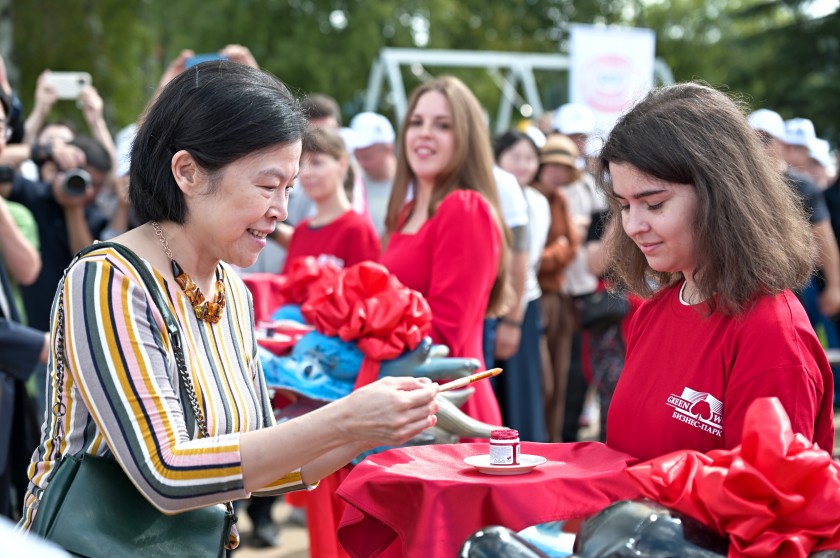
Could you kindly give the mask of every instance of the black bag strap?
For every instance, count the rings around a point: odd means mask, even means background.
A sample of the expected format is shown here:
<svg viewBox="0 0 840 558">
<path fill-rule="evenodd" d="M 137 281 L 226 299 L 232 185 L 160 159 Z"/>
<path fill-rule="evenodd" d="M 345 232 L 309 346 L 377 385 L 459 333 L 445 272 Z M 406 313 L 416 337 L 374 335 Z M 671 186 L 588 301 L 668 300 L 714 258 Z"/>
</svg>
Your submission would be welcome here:
<svg viewBox="0 0 840 558">
<path fill-rule="evenodd" d="M 180 346 L 180 327 L 156 281 L 146 265 L 132 250 L 122 244 L 111 242 L 96 242 L 78 252 L 68 269 L 78 260 L 93 252 L 103 249 L 112 249 L 129 262 L 141 277 L 148 293 L 157 307 L 163 319 L 170 338 L 178 337 L 178 346 Z"/>
</svg>

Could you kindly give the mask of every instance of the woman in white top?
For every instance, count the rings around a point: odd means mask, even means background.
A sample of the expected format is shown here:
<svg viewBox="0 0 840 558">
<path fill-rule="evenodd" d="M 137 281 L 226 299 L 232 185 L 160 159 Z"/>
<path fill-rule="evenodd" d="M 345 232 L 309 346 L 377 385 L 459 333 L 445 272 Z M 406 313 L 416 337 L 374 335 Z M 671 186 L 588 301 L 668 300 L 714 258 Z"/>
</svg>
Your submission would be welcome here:
<svg viewBox="0 0 840 558">
<path fill-rule="evenodd" d="M 551 218 L 547 199 L 531 186 L 539 166 L 539 150 L 533 139 L 526 134 L 516 131 L 509 131 L 497 138 L 494 145 L 494 154 L 498 165 L 515 176 L 520 186 L 528 207 L 528 263 L 523 304 L 526 308 L 521 323 L 509 325 L 521 328 L 520 344 L 516 353 L 505 361 L 497 361 L 497 365 L 505 369 L 507 373 L 496 378 L 495 389 L 502 410 L 504 423 L 518 430 L 523 439 L 541 442 L 548 441 L 543 402 L 544 398 L 542 356 L 547 354 L 539 301 L 542 294 L 536 274 L 548 234 Z"/>
</svg>

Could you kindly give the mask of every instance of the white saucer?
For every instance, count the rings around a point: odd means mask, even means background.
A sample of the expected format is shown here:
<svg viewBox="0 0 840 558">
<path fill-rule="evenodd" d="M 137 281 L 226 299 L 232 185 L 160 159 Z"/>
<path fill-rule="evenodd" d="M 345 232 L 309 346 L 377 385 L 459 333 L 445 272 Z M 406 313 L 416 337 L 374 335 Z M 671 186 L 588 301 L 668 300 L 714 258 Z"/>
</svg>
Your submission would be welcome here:
<svg viewBox="0 0 840 558">
<path fill-rule="evenodd" d="M 519 465 L 498 465 L 490 463 L 490 458 L 488 454 L 482 454 L 463 459 L 465 463 L 476 468 L 480 473 L 495 475 L 512 475 L 523 474 L 529 472 L 539 465 L 548 461 L 545 457 L 535 455 L 523 454 L 519 454 Z"/>
</svg>

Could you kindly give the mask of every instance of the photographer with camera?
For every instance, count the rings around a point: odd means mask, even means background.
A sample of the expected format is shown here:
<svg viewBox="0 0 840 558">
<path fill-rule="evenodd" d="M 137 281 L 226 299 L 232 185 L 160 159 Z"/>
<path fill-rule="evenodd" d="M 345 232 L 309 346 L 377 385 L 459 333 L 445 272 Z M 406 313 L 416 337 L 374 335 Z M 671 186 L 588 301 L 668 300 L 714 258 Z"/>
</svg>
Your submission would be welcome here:
<svg viewBox="0 0 840 558">
<path fill-rule="evenodd" d="M 37 251 L 26 239 L 15 223 L 5 201 L 0 198 L 0 514 L 12 518 L 14 513 L 20 508 L 21 498 L 26 487 L 27 450 L 31 445 L 33 439 L 37 440 L 37 428 L 26 430 L 34 424 L 26 419 L 31 411 L 24 383 L 32 374 L 38 363 L 46 364 L 48 349 L 48 339 L 45 333 L 20 324 L 20 315 L 11 286 L 11 278 L 21 284 L 31 284 L 38 275 L 41 267 L 41 261 Z M 12 108 L 11 98 L 0 89 L 0 154 L 5 146 L 9 124 L 8 115 Z M 0 177 L 0 181 L 8 180 L 8 176 Z"/>
<path fill-rule="evenodd" d="M 22 139 L 18 139 L 19 143 L 9 143 L 0 158 L 0 164 L 14 167 L 26 177 L 32 180 L 40 179 L 45 182 L 52 182 L 57 168 L 72 168 L 78 166 L 83 156 L 79 150 L 70 144 L 76 135 L 76 130 L 71 122 L 58 122 L 46 123 L 49 115 L 56 102 L 64 97 L 51 82 L 52 71 L 44 70 L 39 76 L 36 87 L 34 107 L 20 127 Z M 84 86 L 72 99 L 81 110 L 92 135 L 106 150 L 113 164 L 115 157 L 114 143 L 103 116 L 104 102 L 94 86 Z"/>
<path fill-rule="evenodd" d="M 74 165 L 70 168 L 63 168 L 63 162 L 48 160 L 56 165 L 56 172 L 51 182 L 25 179 L 20 173 L 14 173 L 11 182 L 0 182 L 0 195 L 24 206 L 31 212 L 35 220 L 41 242 L 40 251 L 42 270 L 33 284 L 21 288 L 29 325 L 39 330 L 48 331 L 51 301 L 64 269 L 77 251 L 98 239 L 108 223 L 108 218 L 95 204 L 95 198 L 111 168 L 111 160 L 106 150 L 93 139 L 79 136 L 69 145 L 81 155 L 80 159 L 73 159 Z M 35 399 L 40 408 L 43 404 L 44 381 L 42 376 L 36 383 L 38 391 Z M 40 368 L 35 375 L 43 375 L 46 369 Z"/>
<path fill-rule="evenodd" d="M 77 251 L 97 240 L 109 220 L 96 206 L 94 201 L 112 167 L 111 159 L 104 147 L 92 138 L 78 136 L 68 146 L 74 148 L 81 157 L 70 159 L 71 168 L 65 168 L 66 161 L 53 161 L 49 150 L 45 150 L 43 163 L 51 163 L 56 168 L 50 182 L 28 180 L 18 173 L 14 174 L 12 181 L 0 184 L 0 194 L 27 207 L 35 218 L 41 240 L 42 271 L 34 284 L 23 289 L 24 300 L 31 325 L 42 330 L 47 330 L 52 295 L 64 269 Z"/>
</svg>

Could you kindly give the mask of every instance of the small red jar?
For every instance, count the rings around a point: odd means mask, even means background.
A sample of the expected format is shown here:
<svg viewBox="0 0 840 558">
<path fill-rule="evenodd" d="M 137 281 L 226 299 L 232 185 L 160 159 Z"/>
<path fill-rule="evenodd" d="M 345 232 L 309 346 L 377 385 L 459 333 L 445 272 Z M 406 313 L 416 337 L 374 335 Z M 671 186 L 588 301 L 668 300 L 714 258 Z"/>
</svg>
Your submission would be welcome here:
<svg viewBox="0 0 840 558">
<path fill-rule="evenodd" d="M 499 429 L 492 431 L 489 446 L 490 461 L 491 465 L 507 466 L 519 464 L 520 450 L 520 442 L 518 430 L 508 429 Z"/>
</svg>

